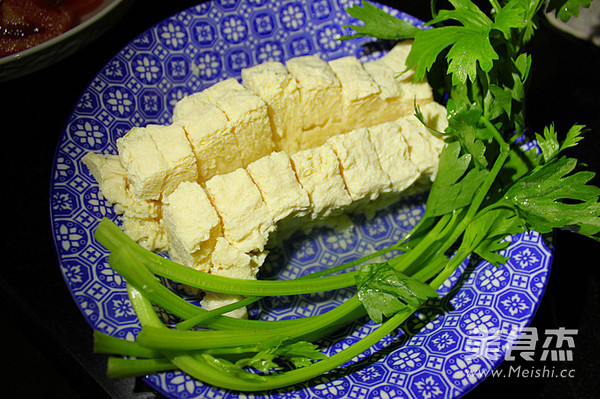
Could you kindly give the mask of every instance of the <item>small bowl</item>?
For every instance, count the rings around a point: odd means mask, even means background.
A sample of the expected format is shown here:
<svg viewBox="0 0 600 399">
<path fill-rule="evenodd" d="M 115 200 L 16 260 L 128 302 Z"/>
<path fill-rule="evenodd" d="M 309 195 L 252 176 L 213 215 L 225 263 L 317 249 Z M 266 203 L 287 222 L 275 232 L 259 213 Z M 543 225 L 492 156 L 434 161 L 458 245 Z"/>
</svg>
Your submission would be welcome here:
<svg viewBox="0 0 600 399">
<path fill-rule="evenodd" d="M 0 58 L 0 82 L 9 80 L 26 75 L 49 66 L 54 63 L 71 55 L 101 35 L 120 18 L 133 2 L 133 0 L 104 0 L 94 11 L 82 16 L 81 22 L 65 32 L 47 41 L 23 51 Z"/>
</svg>

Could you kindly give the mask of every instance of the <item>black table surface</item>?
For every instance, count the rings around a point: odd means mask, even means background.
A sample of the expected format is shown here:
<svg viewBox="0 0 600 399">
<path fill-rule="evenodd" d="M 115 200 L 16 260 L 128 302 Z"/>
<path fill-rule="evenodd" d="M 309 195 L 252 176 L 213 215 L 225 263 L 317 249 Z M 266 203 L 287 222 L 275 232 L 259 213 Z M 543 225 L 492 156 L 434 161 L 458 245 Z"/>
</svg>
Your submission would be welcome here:
<svg viewBox="0 0 600 399">
<path fill-rule="evenodd" d="M 30 75 L 0 84 L 0 114 L 2 118 L 2 136 L 5 140 L 2 162 L 6 170 L 2 173 L 4 249 L 0 278 L 1 352 L 4 371 L 0 373 L 0 397 L 123 398 L 161 397 L 138 379 L 109 380 L 105 376 L 105 357 L 92 353 L 92 331 L 74 303 L 61 274 L 52 238 L 49 214 L 49 190 L 52 162 L 58 139 L 73 106 L 89 82 L 112 56 L 139 34 L 165 18 L 193 5 L 195 1 L 144 0 L 136 2 L 112 28 L 88 46 L 62 61 Z M 598 266 L 599 243 L 570 233 L 558 232 L 555 237 L 555 256 L 545 295 L 532 323 L 540 331 L 550 328 L 578 329 L 572 361 L 551 365 L 574 370 L 574 378 L 488 378 L 466 396 L 475 398 L 501 395 L 534 398 L 596 398 L 600 393 L 598 373 L 600 369 L 600 284 Z M 595 171 L 599 171 L 600 137 L 600 48 L 561 33 L 543 21 L 530 49 L 534 56 L 533 79 L 528 98 L 528 125 L 538 131 L 553 120 L 560 133 L 575 123 L 587 125 L 591 129 L 582 143 L 570 152 Z M 429 16 L 428 1 L 383 2 L 426 20 Z M 543 366 L 522 361 L 509 364 L 529 368 Z"/>
</svg>

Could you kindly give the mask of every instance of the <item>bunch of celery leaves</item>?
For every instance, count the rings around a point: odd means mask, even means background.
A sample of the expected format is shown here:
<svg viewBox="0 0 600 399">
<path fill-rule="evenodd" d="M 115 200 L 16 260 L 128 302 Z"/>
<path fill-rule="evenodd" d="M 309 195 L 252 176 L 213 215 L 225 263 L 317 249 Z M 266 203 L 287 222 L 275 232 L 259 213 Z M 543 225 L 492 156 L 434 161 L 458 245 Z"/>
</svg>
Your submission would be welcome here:
<svg viewBox="0 0 600 399">
<path fill-rule="evenodd" d="M 341 39 L 365 36 L 388 40 L 414 39 L 406 68 L 415 70 L 415 79 L 428 79 L 439 98 L 446 99 L 449 127 L 443 132 L 430 130 L 448 143 L 441 154 L 438 174 L 428 194 L 423 217 L 413 230 L 396 244 L 353 262 L 293 280 L 241 280 L 211 275 L 182 266 L 140 247 L 108 219 L 102 219 L 94 235 L 109 252 L 109 265 L 127 281 L 128 292 L 142 328 L 135 341 L 128 341 L 95 331 L 95 352 L 109 354 L 107 374 L 112 377 L 133 376 L 178 369 L 207 384 L 236 391 L 261 391 L 289 387 L 328 373 L 357 356 L 400 327 L 405 320 L 420 308 L 469 256 L 477 256 L 501 268 L 508 259 L 501 253 L 509 244 L 505 237 L 533 230 L 545 234 L 563 228 L 600 241 L 600 189 L 588 184 L 595 174 L 583 170 L 576 160 L 560 154 L 580 141 L 586 128 L 576 125 L 569 129 L 561 142 L 552 124 L 533 135 L 539 147 L 524 152 L 520 143 L 526 130 L 524 101 L 532 60 L 525 47 L 535 31 L 540 12 L 553 9 L 564 21 L 577 14 L 580 6 L 588 7 L 592 0 L 490 0 L 485 9 L 467 0 L 450 0 L 451 8 L 437 10 L 435 0 L 430 1 L 433 19 L 419 29 L 365 2 L 346 11 L 364 24 L 350 26 L 356 33 Z M 300 295 L 354 286 L 356 294 L 334 309 L 315 316 L 289 320 L 269 321 L 230 318 L 222 314 L 269 296 Z M 367 315 L 379 327 L 354 344 L 327 358 L 314 342 Z M 209 312 L 192 304 L 163 285 L 157 276 L 210 292 L 243 295 L 247 299 Z M 155 305 L 183 320 L 175 325 L 166 325 L 156 313 Z M 385 262 L 368 262 L 394 250 L 401 253 Z M 417 107 L 416 116 L 423 119 Z"/>
</svg>

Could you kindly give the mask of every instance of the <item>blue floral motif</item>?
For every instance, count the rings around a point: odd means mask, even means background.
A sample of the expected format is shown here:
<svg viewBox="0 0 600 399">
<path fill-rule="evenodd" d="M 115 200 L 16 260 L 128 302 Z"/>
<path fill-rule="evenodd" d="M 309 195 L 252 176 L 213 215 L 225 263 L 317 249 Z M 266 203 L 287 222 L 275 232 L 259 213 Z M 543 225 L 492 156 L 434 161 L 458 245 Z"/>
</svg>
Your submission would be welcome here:
<svg viewBox="0 0 600 399">
<path fill-rule="evenodd" d="M 134 320 L 137 318 L 136 314 L 132 306 L 126 293 L 115 293 L 107 298 L 105 302 L 106 306 L 106 316 L 110 318 L 114 321 L 119 324 L 125 324 Z"/>
<path fill-rule="evenodd" d="M 476 286 L 483 292 L 495 292 L 500 290 L 507 286 L 510 279 L 509 272 L 506 268 L 494 266 L 488 263 L 485 267 L 478 270 L 474 278 Z"/>
<path fill-rule="evenodd" d="M 471 309 L 462 316 L 458 327 L 468 335 L 484 333 L 490 331 L 494 331 L 498 329 L 499 325 L 499 319 L 494 311 L 487 307 L 477 307 Z"/>
<path fill-rule="evenodd" d="M 429 337 L 427 341 L 427 348 L 433 352 L 440 353 L 447 353 L 455 351 L 458 348 L 460 348 L 461 341 L 461 337 L 452 329 L 443 329 L 436 332 Z"/>
<path fill-rule="evenodd" d="M 314 45 L 310 36 L 304 35 L 300 35 L 295 37 L 290 40 L 288 46 L 289 52 L 291 57 L 295 57 L 312 54 L 314 50 Z"/>
<path fill-rule="evenodd" d="M 78 260 L 69 260 L 62 263 L 61 266 L 62 271 L 65 278 L 74 289 L 76 289 L 82 286 L 87 283 L 90 277 L 89 272 L 89 266 L 82 262 Z"/>
<path fill-rule="evenodd" d="M 286 30 L 291 31 L 297 31 L 301 29 L 305 26 L 306 20 L 306 14 L 304 9 L 302 3 L 296 2 L 291 2 L 293 3 L 288 3 L 282 6 L 279 11 L 279 18 L 282 25 Z"/>
<path fill-rule="evenodd" d="M 71 215 L 74 211 L 80 207 L 79 199 L 77 195 L 74 194 L 67 190 L 62 189 L 60 190 L 56 190 L 52 195 L 51 207 L 54 215 Z"/>
<path fill-rule="evenodd" d="M 401 349 L 388 356 L 386 359 L 386 363 L 390 368 L 399 372 L 410 372 L 421 368 L 425 363 L 427 356 L 426 352 L 422 348 L 406 346 Z"/>
<path fill-rule="evenodd" d="M 81 147 L 88 150 L 99 150 L 103 149 L 107 142 L 107 135 L 106 128 L 94 118 L 80 118 L 71 122 L 68 127 L 69 133 L 74 143 Z"/>
<path fill-rule="evenodd" d="M 132 61 L 132 73 L 139 81 L 145 84 L 152 85 L 158 82 L 162 76 L 163 72 L 162 62 L 152 54 L 138 54 Z"/>
<path fill-rule="evenodd" d="M 97 111 L 99 102 L 97 94 L 92 92 L 85 92 L 77 103 L 75 107 L 80 114 L 92 114 Z"/>
<path fill-rule="evenodd" d="M 270 36 L 276 28 L 277 25 L 275 17 L 270 10 L 266 10 L 256 13 L 252 18 L 252 27 L 253 31 L 256 35 L 263 36 Z"/>
<path fill-rule="evenodd" d="M 331 4 L 329 0 L 311 0 L 310 5 L 311 17 L 316 20 L 320 21 L 321 20 L 327 20 L 330 16 L 332 12 L 332 8 Z"/>
<path fill-rule="evenodd" d="M 171 57 L 166 61 L 165 66 L 167 75 L 174 81 L 185 81 L 190 73 L 190 69 L 189 60 L 185 57 L 180 55 L 176 55 Z"/>
<path fill-rule="evenodd" d="M 378 364 L 375 364 L 360 370 L 352 374 L 351 378 L 359 383 L 370 384 L 380 381 L 384 380 L 387 374 L 386 368 L 382 365 Z"/>
<path fill-rule="evenodd" d="M 157 26 L 157 33 L 159 41 L 167 48 L 171 50 L 179 50 L 185 47 L 188 41 L 188 36 L 186 28 L 179 22 L 171 19 L 172 20 L 167 20 L 161 23 Z"/>
<path fill-rule="evenodd" d="M 270 61 L 277 61 L 281 62 L 284 61 L 284 50 L 280 43 L 273 41 L 267 41 L 258 46 L 256 50 L 256 58 L 259 63 Z"/>
<path fill-rule="evenodd" d="M 525 271 L 529 271 L 537 269 L 542 265 L 545 258 L 545 255 L 541 253 L 538 249 L 532 246 L 524 246 L 514 250 L 509 251 L 510 258 L 507 263 L 512 266 L 516 270 Z"/>
<path fill-rule="evenodd" d="M 172 114 L 175 104 L 180 100 L 192 92 L 186 87 L 179 87 L 179 86 L 170 89 L 166 94 L 165 99 L 167 107 L 167 111 Z"/>
<path fill-rule="evenodd" d="M 334 52 L 338 50 L 342 47 L 342 41 L 336 39 L 342 35 L 341 29 L 335 25 L 331 24 L 327 24 L 320 29 L 316 33 L 316 39 L 320 49 L 325 52 L 329 53 Z"/>
<path fill-rule="evenodd" d="M 424 371 L 416 375 L 412 376 L 409 388 L 412 393 L 413 393 L 414 397 L 426 399 L 444 398 L 448 397 L 446 393 L 448 389 L 446 384 L 439 375 L 429 372 Z"/>
<path fill-rule="evenodd" d="M 397 385 L 383 384 L 385 385 L 377 385 L 374 389 L 370 389 L 368 393 L 367 399 L 395 398 L 399 399 L 404 398 L 409 398 L 408 394 L 405 392 Z"/>
<path fill-rule="evenodd" d="M 94 186 L 89 189 L 83 194 L 83 198 L 86 210 L 87 210 L 92 214 L 99 218 L 106 217 L 114 215 L 114 210 L 109 205 L 102 194 L 97 186 Z"/>
<path fill-rule="evenodd" d="M 127 64 L 125 60 L 124 60 L 119 57 L 115 57 L 105 65 L 101 72 L 100 76 L 110 82 L 120 83 L 125 81 L 128 76 Z"/>
<path fill-rule="evenodd" d="M 133 93 L 124 87 L 116 86 L 111 86 L 105 90 L 102 97 L 104 108 L 111 114 L 117 117 L 124 118 L 130 117 L 134 112 L 136 108 L 136 102 Z"/>
<path fill-rule="evenodd" d="M 526 317 L 533 312 L 533 303 L 524 292 L 513 290 L 509 290 L 498 297 L 497 304 L 499 311 L 507 317 L 518 319 Z"/>
<path fill-rule="evenodd" d="M 222 7 L 223 9 L 228 10 L 232 10 L 236 8 L 238 6 L 239 0 L 215 0 L 215 3 Z"/>
<path fill-rule="evenodd" d="M 348 393 L 350 388 L 350 383 L 345 380 L 335 380 L 333 381 L 328 381 L 314 386 L 313 389 L 317 396 L 322 399 L 336 399 L 346 397 L 348 397 Z"/>
<path fill-rule="evenodd" d="M 54 230 L 54 235 L 59 247 L 58 248 L 62 253 L 71 255 L 82 251 L 88 238 L 86 234 L 86 230 L 76 223 L 67 221 L 56 224 Z"/>
<path fill-rule="evenodd" d="M 267 0 L 249 0 L 246 2 L 252 6 L 256 7 L 260 7 L 264 5 L 269 1 Z"/>
<path fill-rule="evenodd" d="M 221 33 L 224 39 L 228 42 L 234 44 L 240 43 L 246 39 L 248 35 L 248 27 L 246 23 L 242 17 L 236 15 L 232 15 L 225 18 L 221 21 L 220 28 Z"/>
<path fill-rule="evenodd" d="M 249 67 L 251 65 L 252 57 L 245 50 L 241 49 L 236 49 L 229 52 L 226 56 L 227 66 L 228 70 L 236 74 L 240 74 L 242 69 Z"/>
<path fill-rule="evenodd" d="M 217 38 L 217 31 L 210 21 L 202 19 L 194 23 L 191 28 L 192 35 L 192 39 L 201 46 L 208 47 L 214 43 Z"/>
<path fill-rule="evenodd" d="M 60 153 L 56 158 L 56 162 L 54 170 L 54 179 L 58 182 L 62 183 L 68 181 L 74 175 L 76 171 L 74 161 L 65 153 Z"/>
<path fill-rule="evenodd" d="M 152 119 L 157 117 L 163 110 L 163 106 L 162 101 L 163 97 L 156 89 L 149 88 L 142 91 L 138 96 L 138 105 L 140 110 L 147 118 Z"/>
<path fill-rule="evenodd" d="M 474 385 L 477 381 L 483 377 L 484 373 L 489 367 L 480 358 L 473 356 L 465 356 L 465 354 L 459 354 L 453 356 L 448 359 L 445 365 L 445 373 L 453 384 L 459 387 L 466 387 Z"/>
<path fill-rule="evenodd" d="M 213 51 L 207 51 L 199 54 L 196 60 L 196 64 L 198 68 L 199 72 L 199 77 L 204 80 L 212 80 L 218 77 L 221 72 L 222 68 L 221 56 Z"/>
</svg>

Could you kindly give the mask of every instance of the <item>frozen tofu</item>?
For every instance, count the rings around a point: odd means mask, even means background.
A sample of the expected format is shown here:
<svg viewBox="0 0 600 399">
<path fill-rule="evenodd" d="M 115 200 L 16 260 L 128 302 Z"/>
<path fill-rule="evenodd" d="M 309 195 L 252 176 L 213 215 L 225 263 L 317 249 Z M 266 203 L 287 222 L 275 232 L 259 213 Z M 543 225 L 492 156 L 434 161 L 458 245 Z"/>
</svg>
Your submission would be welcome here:
<svg viewBox="0 0 600 399">
<path fill-rule="evenodd" d="M 408 145 L 410 157 L 411 161 L 416 165 L 420 172 L 421 176 L 419 181 L 432 181 L 437 173 L 437 168 L 439 161 L 439 156 L 436 150 L 432 146 L 430 141 L 426 136 L 431 134 L 426 131 L 425 127 L 421 124 L 417 124 L 409 117 L 403 117 L 396 121 Z"/>
<path fill-rule="evenodd" d="M 195 156 L 182 126 L 178 124 L 170 125 L 149 125 L 144 128 L 151 136 L 160 152 L 167 167 L 167 173 L 162 190 L 162 196 L 169 195 L 182 181 L 196 181 L 198 178 L 198 170 Z"/>
<path fill-rule="evenodd" d="M 340 82 L 341 88 L 341 110 L 337 109 L 341 114 L 341 123 L 339 128 L 341 132 L 348 132 L 361 127 L 365 127 L 372 123 L 372 116 L 381 112 L 376 108 L 380 92 L 379 86 L 364 68 L 361 62 L 356 57 L 348 56 L 329 61 L 329 65 L 337 77 Z"/>
<path fill-rule="evenodd" d="M 241 151 L 225 113 L 215 105 L 202 100 L 201 96 L 194 94 L 179 101 L 175 107 L 174 122 L 182 125 L 185 131 L 195 156 L 198 169 L 198 182 L 204 182 L 217 174 L 228 173 L 242 166 Z"/>
<path fill-rule="evenodd" d="M 311 217 L 315 219 L 341 213 L 343 209 L 351 204 L 352 200 L 346 188 L 340 169 L 340 163 L 334 151 L 327 143 L 323 145 L 312 149 L 304 150 L 296 153 L 291 156 L 292 164 L 300 183 L 310 198 L 312 210 Z"/>
<path fill-rule="evenodd" d="M 367 128 L 360 128 L 347 133 L 332 137 L 327 142 L 336 154 L 340 164 L 341 173 L 346 187 L 353 202 L 357 203 L 362 200 L 375 200 L 383 192 L 389 191 L 391 184 L 387 174 L 382 170 L 379 162 L 378 155 L 373 144 L 370 140 Z"/>
<path fill-rule="evenodd" d="M 211 274 L 233 278 L 244 279 L 249 280 L 256 279 L 257 272 L 264 261 L 266 255 L 261 254 L 257 256 L 250 255 L 242 251 L 238 248 L 232 245 L 224 237 L 219 237 L 216 242 L 215 248 L 211 255 L 211 261 L 212 265 Z"/>
<path fill-rule="evenodd" d="M 234 91 L 246 90 L 245 89 L 242 84 L 235 78 L 230 78 L 220 81 L 206 88 L 198 93 L 198 99 L 209 103 L 216 104 L 218 99 Z"/>
<path fill-rule="evenodd" d="M 222 221 L 224 235 L 232 245 L 247 253 L 263 250 L 268 240 L 269 234 L 276 229 L 274 222 L 258 188 L 254 183 L 246 170 L 241 168 L 233 172 L 215 176 L 205 183 L 205 188 L 210 199 L 217 211 Z"/>
<path fill-rule="evenodd" d="M 242 69 L 242 84 L 258 96 L 266 103 L 276 148 L 284 150 L 289 153 L 297 152 L 297 136 L 302 130 L 302 121 L 298 112 L 300 105 L 300 91 L 297 82 L 281 62 L 272 62 L 266 62 L 247 68 Z"/>
<path fill-rule="evenodd" d="M 151 251 L 161 251 L 167 249 L 169 246 L 169 239 L 163 225 L 159 219 L 149 218 L 139 218 L 125 213 L 122 218 L 122 226 L 124 233 L 143 247 Z"/>
<path fill-rule="evenodd" d="M 412 40 L 405 40 L 397 44 L 387 53 L 380 60 L 393 71 L 398 77 L 402 91 L 402 95 L 405 99 L 421 101 L 426 100 L 432 100 L 433 96 L 431 86 L 425 81 L 414 81 L 414 69 L 406 70 L 406 60 L 411 49 L 412 45 Z"/>
<path fill-rule="evenodd" d="M 333 119 L 339 118 L 341 89 L 339 80 L 326 61 L 323 60 L 316 55 L 309 55 L 292 58 L 288 60 L 286 64 L 287 69 L 296 80 L 300 89 L 300 106 L 298 110 L 299 117 L 302 119 L 302 129 L 306 131 L 318 126 L 322 126 L 328 124 Z"/>
<path fill-rule="evenodd" d="M 275 152 L 265 157 L 259 159 L 249 164 L 246 169 L 262 194 L 265 203 L 275 223 L 288 218 L 293 217 L 305 216 L 311 210 L 310 201 L 308 195 L 296 178 L 296 174 L 292 167 L 289 156 L 284 152 Z"/>
<path fill-rule="evenodd" d="M 419 108 L 423 116 L 424 121 L 427 126 L 439 132 L 444 132 L 448 125 L 447 114 L 447 109 L 439 103 L 433 101 L 420 106 Z M 427 129 L 423 129 L 423 134 L 430 142 L 432 148 L 436 151 L 439 157 L 446 144 L 441 137 L 436 136 Z M 415 115 L 411 115 L 407 117 L 415 123 L 422 126 L 422 122 L 417 119 Z"/>
<path fill-rule="evenodd" d="M 275 146 L 266 104 L 261 98 L 254 94 L 249 90 L 244 88 L 243 90 L 233 90 L 216 100 L 216 105 L 227 115 L 229 128 L 233 134 L 239 146 L 242 166 L 246 166 L 251 162 L 268 154 L 274 150 Z"/>
<path fill-rule="evenodd" d="M 133 195 L 138 198 L 156 200 L 160 199 L 162 193 L 162 189 L 169 170 L 167 165 L 162 155 L 151 136 L 145 132 L 143 128 L 133 128 L 124 136 L 116 140 L 117 146 L 121 163 L 126 171 L 128 184 Z"/>
<path fill-rule="evenodd" d="M 394 120 L 414 112 L 414 99 L 404 97 L 403 85 L 399 80 L 396 73 L 391 69 L 380 59 L 372 61 L 368 61 L 363 64 L 365 69 L 381 89 L 377 100 L 375 106 L 379 110 L 370 114 L 370 126 L 375 125 Z"/>
<path fill-rule="evenodd" d="M 398 124 L 391 122 L 387 122 L 375 126 L 369 127 L 368 130 L 370 139 L 373 144 L 379 160 L 382 169 L 390 179 L 392 192 L 395 193 L 401 193 L 412 185 L 420 176 L 419 168 L 411 161 L 409 151 L 408 144 L 405 139 Z"/>
<path fill-rule="evenodd" d="M 127 188 L 127 183 L 126 172 L 121 163 L 118 155 L 106 154 L 107 155 L 89 152 L 82 158 L 82 162 L 86 165 L 92 175 L 98 184 L 100 190 L 105 199 L 113 205 L 117 214 L 123 213 L 126 207 L 130 205 L 133 199 Z"/>
<path fill-rule="evenodd" d="M 206 310 L 209 311 L 217 309 L 227 305 L 235 303 L 244 298 L 243 296 L 217 293 L 211 292 L 205 292 L 203 297 L 200 302 L 201 307 Z M 247 311 L 246 307 L 242 307 L 229 312 L 223 314 L 226 316 L 241 319 L 247 319 Z"/>
<path fill-rule="evenodd" d="M 171 244 L 169 254 L 177 261 L 187 266 L 206 272 L 210 271 L 210 256 L 214 249 L 218 237 L 222 236 L 222 230 L 219 217 L 203 188 L 197 182 L 182 182 L 175 191 L 164 200 L 163 213 L 163 222 Z"/>
</svg>

